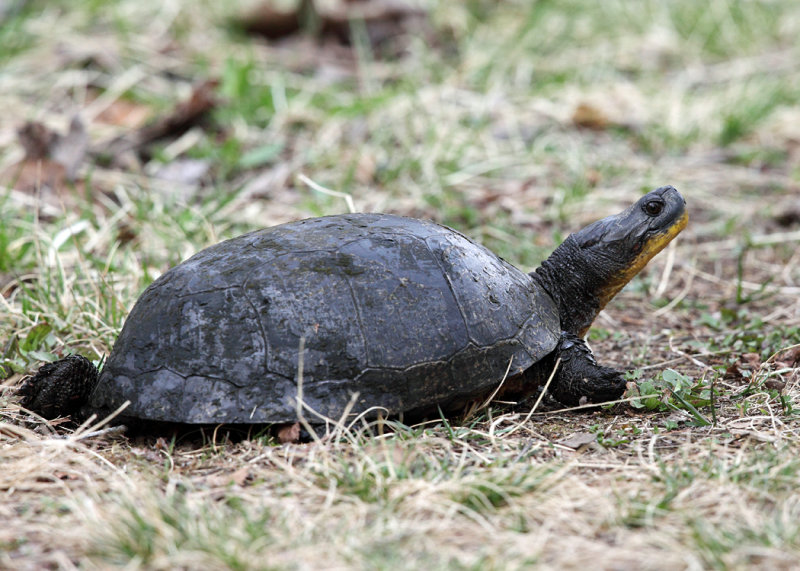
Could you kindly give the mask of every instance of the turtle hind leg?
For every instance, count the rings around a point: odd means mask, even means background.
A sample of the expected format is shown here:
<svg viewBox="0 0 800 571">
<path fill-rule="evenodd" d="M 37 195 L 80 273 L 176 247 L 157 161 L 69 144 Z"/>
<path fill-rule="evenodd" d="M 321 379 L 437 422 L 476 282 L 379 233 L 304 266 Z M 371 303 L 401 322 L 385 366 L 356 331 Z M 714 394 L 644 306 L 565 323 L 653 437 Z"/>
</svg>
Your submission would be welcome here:
<svg viewBox="0 0 800 571">
<path fill-rule="evenodd" d="M 87 401 L 98 380 L 98 370 L 88 359 L 79 355 L 71 355 L 63 359 L 43 365 L 36 374 L 25 381 L 17 391 L 21 406 L 47 419 L 75 414 Z"/>
<path fill-rule="evenodd" d="M 626 382 L 622 373 L 612 368 L 598 365 L 591 351 L 584 340 L 571 333 L 563 332 L 554 356 L 560 358 L 559 368 L 549 390 L 553 397 L 565 405 L 574 406 L 592 403 L 600 403 L 619 399 L 626 387 Z"/>
</svg>

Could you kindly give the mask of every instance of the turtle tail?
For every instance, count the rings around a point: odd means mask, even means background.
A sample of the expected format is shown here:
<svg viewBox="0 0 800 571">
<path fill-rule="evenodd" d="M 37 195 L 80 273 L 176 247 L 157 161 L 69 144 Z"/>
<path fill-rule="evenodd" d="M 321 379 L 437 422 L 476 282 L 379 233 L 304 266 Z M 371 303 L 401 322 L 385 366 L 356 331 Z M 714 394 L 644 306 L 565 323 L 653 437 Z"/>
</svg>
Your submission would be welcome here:
<svg viewBox="0 0 800 571">
<path fill-rule="evenodd" d="M 99 374 L 98 369 L 85 357 L 74 354 L 54 362 L 43 365 L 36 374 L 26 380 L 17 391 L 21 406 L 47 419 L 71 415 L 80 411 L 81 407 L 87 403 L 89 396 L 97 383 Z"/>
</svg>

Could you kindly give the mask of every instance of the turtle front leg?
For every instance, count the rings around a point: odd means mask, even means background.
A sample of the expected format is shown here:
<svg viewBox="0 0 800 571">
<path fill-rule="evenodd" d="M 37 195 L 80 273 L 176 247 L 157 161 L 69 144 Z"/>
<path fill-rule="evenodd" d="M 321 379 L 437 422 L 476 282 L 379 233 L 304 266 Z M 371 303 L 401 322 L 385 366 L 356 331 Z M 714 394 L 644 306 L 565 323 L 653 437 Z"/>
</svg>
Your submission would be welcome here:
<svg viewBox="0 0 800 571">
<path fill-rule="evenodd" d="M 560 358 L 560 364 L 549 390 L 553 397 L 563 404 L 570 406 L 611 401 L 620 398 L 626 387 L 626 383 L 621 372 L 611 368 L 598 365 L 591 351 L 584 340 L 573 334 L 562 331 L 562 335 L 553 357 Z"/>
<path fill-rule="evenodd" d="M 20 405 L 47 419 L 51 419 L 76 413 L 87 401 L 98 380 L 98 370 L 88 359 L 79 355 L 71 355 L 63 359 L 43 365 L 34 376 L 28 379 L 21 385 L 16 394 L 20 397 Z"/>
</svg>

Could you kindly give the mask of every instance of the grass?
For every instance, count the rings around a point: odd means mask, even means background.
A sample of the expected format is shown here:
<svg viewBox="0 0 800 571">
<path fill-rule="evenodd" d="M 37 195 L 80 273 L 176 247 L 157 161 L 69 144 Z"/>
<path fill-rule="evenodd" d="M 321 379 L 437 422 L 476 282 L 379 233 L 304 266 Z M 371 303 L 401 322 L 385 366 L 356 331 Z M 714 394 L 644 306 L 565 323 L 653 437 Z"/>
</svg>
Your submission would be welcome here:
<svg viewBox="0 0 800 571">
<path fill-rule="evenodd" d="M 6 112 L 0 123 L 0 173 L 23 157 L 14 132 L 24 120 L 39 120 L 61 133 L 78 111 L 87 122 L 93 153 L 64 191 L 0 190 L 0 517 L 0 568 L 292 569 L 309 567 L 403 569 L 626 568 L 792 568 L 800 555 L 800 478 L 797 403 L 800 394 L 794 345 L 800 344 L 796 199 L 799 177 L 796 124 L 800 11 L 790 0 L 688 2 L 492 1 L 430 2 L 429 34 L 406 38 L 399 57 L 381 58 L 358 31 L 355 50 L 305 41 L 273 46 L 244 36 L 229 25 L 241 2 L 32 2 L 5 13 L 0 32 L 0 96 Z M 538 409 L 494 406 L 469 419 L 442 420 L 421 426 L 357 427 L 325 442 L 282 446 L 260 434 L 237 442 L 207 433 L 203 439 L 132 438 L 61 429 L 23 416 L 10 390 L 27 373 L 69 349 L 98 360 L 110 350 L 130 307 L 143 288 L 171 266 L 216 241 L 286 220 L 347 211 L 347 202 L 303 185 L 299 175 L 350 195 L 357 208 L 432 218 L 472 236 L 520 267 L 532 268 L 571 231 L 620 209 L 649 188 L 672 183 L 686 196 L 692 222 L 673 248 L 661 254 L 600 316 L 589 338 L 601 362 L 632 371 L 629 401 L 591 412 L 558 411 L 552 403 Z M 152 145 L 145 160 L 114 162 L 107 150 L 135 112 L 161 118 L 197 84 L 218 78 L 220 101 L 205 124 Z M 595 128 L 578 127 L 573 120 L 579 107 L 596 119 Z M 205 167 L 200 178 L 184 176 L 189 159 Z M 177 168 L 179 181 L 164 179 L 165 167 Z"/>
</svg>

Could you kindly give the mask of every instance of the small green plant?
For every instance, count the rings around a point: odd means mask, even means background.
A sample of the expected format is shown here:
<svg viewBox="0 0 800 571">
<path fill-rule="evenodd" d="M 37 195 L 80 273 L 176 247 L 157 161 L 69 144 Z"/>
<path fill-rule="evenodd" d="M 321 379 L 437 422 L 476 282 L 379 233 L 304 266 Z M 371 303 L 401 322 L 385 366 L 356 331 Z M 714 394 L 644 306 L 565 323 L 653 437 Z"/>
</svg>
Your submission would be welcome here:
<svg viewBox="0 0 800 571">
<path fill-rule="evenodd" d="M 613 432 L 607 432 L 605 425 L 595 424 L 589 428 L 591 433 L 596 435 L 597 439 L 597 443 L 606 448 L 616 448 L 631 442 L 631 436 L 635 436 L 640 430 L 634 427 L 616 430 Z"/>
<path fill-rule="evenodd" d="M 712 423 L 699 409 L 713 404 L 713 387 L 707 384 L 704 379 L 693 379 L 673 369 L 665 369 L 656 378 L 637 381 L 637 393 L 631 403 L 634 408 L 656 411 L 685 410 L 691 414 L 696 425 L 701 426 L 711 425 Z"/>
</svg>

